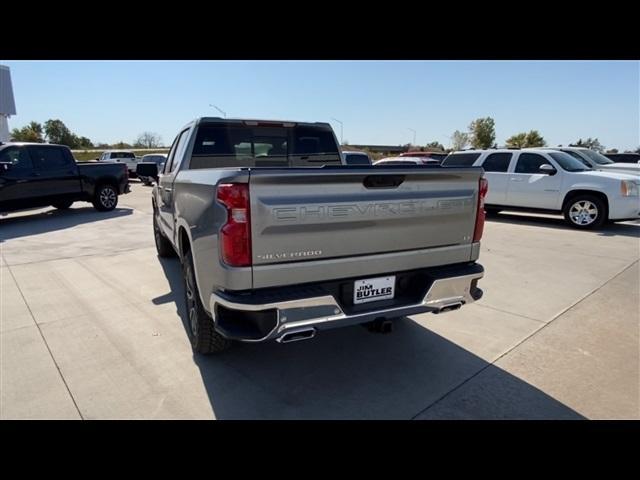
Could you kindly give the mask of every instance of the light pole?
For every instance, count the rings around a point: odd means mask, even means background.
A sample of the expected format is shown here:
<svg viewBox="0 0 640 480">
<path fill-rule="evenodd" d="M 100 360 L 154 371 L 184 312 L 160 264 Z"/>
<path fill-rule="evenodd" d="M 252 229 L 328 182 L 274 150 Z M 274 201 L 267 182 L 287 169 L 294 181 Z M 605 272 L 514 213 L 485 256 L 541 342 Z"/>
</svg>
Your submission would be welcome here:
<svg viewBox="0 0 640 480">
<path fill-rule="evenodd" d="M 226 118 L 226 112 L 225 112 L 219 108 L 215 105 L 211 104 L 208 105 L 211 107 L 213 107 L 217 109 L 217 110 L 223 114 L 224 118 Z"/>
<path fill-rule="evenodd" d="M 343 122 L 337 119 L 332 117 L 332 121 L 333 120 L 337 122 L 341 125 L 341 137 L 340 142 L 342 146 L 343 142 Z"/>
<path fill-rule="evenodd" d="M 412 146 L 415 146 L 416 138 L 416 130 L 415 130 L 411 128 L 407 128 L 413 132 L 413 141 Z"/>
</svg>

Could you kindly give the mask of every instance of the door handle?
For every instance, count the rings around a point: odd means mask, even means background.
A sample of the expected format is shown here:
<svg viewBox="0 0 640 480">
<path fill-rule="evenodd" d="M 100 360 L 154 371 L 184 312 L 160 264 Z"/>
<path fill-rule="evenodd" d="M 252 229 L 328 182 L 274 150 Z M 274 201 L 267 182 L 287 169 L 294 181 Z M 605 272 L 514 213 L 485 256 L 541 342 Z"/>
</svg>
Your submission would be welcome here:
<svg viewBox="0 0 640 480">
<path fill-rule="evenodd" d="M 513 177 L 515 178 L 511 178 L 510 181 L 517 182 L 521 182 L 525 180 L 521 178 Z"/>
<path fill-rule="evenodd" d="M 383 188 L 396 188 L 403 183 L 405 179 L 404 175 L 371 175 L 364 178 L 363 183 L 366 189 Z"/>
</svg>

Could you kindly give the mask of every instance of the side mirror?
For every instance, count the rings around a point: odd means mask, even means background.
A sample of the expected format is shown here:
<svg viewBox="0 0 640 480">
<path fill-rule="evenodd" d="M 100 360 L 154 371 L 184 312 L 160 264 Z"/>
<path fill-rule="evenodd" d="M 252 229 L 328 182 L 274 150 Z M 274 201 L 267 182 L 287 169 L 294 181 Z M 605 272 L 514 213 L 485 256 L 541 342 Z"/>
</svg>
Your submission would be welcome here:
<svg viewBox="0 0 640 480">
<path fill-rule="evenodd" d="M 158 165 L 154 162 L 142 162 L 137 164 L 136 169 L 136 173 L 138 176 L 154 178 L 158 182 Z"/>
<path fill-rule="evenodd" d="M 552 165 L 548 164 L 544 164 L 539 167 L 539 173 L 544 174 L 550 175 L 554 175 L 558 172 L 556 170 Z"/>
</svg>

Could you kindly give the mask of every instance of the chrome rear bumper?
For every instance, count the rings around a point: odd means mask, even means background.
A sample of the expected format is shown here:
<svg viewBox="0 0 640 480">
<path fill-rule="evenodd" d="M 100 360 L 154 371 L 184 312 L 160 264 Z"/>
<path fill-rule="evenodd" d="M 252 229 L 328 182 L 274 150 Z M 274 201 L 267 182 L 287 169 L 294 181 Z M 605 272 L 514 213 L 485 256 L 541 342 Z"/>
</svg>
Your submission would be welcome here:
<svg viewBox="0 0 640 480">
<path fill-rule="evenodd" d="M 363 323 L 380 318 L 395 318 L 427 312 L 439 313 L 445 311 L 456 309 L 463 305 L 471 303 L 482 297 L 482 291 L 476 285 L 478 280 L 484 276 L 481 266 L 480 271 L 433 280 L 422 300 L 416 303 L 389 308 L 374 309 L 359 313 L 347 314 L 332 294 L 299 299 L 262 303 L 248 303 L 237 299 L 231 300 L 220 294 L 214 292 L 210 297 L 210 307 L 217 329 L 227 337 L 248 342 L 260 342 L 275 339 L 280 339 L 289 332 L 310 329 L 321 330 Z M 220 306 L 231 311 L 244 312 L 275 312 L 274 326 L 264 335 L 256 339 L 232 333 L 219 322 L 215 315 Z"/>
</svg>

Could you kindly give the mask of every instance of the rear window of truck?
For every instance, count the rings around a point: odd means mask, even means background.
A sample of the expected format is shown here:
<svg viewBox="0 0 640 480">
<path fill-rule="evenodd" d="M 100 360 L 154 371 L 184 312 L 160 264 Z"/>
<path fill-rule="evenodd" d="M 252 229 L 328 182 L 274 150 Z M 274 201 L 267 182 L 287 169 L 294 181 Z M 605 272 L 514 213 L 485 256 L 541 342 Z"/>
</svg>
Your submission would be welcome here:
<svg viewBox="0 0 640 480">
<path fill-rule="evenodd" d="M 287 127 L 281 126 L 203 125 L 198 128 L 189 169 L 205 168 L 250 167 L 269 166 L 278 167 L 303 166 L 323 164 L 341 165 L 340 154 L 332 132 L 330 129 L 303 126 Z"/>
<path fill-rule="evenodd" d="M 133 153 L 129 152 L 111 152 L 110 154 L 110 158 L 135 158 L 135 156 Z"/>
</svg>

